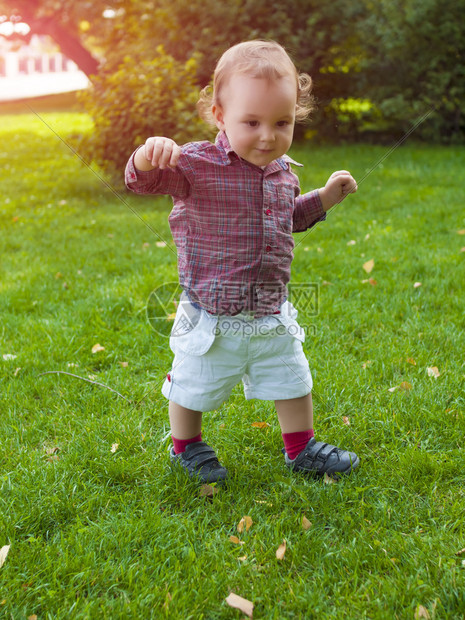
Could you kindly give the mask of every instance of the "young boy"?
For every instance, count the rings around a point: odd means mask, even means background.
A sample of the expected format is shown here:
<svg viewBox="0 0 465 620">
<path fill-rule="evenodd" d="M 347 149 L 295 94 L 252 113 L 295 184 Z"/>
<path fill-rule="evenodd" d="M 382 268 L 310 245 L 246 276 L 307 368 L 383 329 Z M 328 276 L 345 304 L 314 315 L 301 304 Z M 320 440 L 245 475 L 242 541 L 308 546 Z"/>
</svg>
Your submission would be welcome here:
<svg viewBox="0 0 465 620">
<path fill-rule="evenodd" d="M 358 188 L 349 171 L 333 172 L 325 187 L 300 196 L 299 182 L 289 164 L 299 165 L 286 155 L 291 145 L 295 121 L 303 120 L 311 110 L 311 78 L 298 72 L 285 50 L 275 42 L 251 41 L 236 45 L 224 53 L 215 70 L 212 96 L 205 88 L 199 102 L 199 112 L 219 129 L 215 144 L 205 141 L 179 146 L 167 137 L 150 137 L 131 157 L 126 168 L 126 186 L 136 193 L 171 194 L 175 205 L 168 219 L 178 252 L 179 279 L 183 292 L 169 342 L 175 358 L 161 391 L 169 400 L 169 414 L 172 436 L 171 460 L 204 482 L 224 481 L 228 471 L 220 464 L 213 449 L 201 439 L 202 412 L 216 409 L 228 398 L 234 386 L 242 379 L 246 398 L 274 400 L 283 438 L 285 463 L 291 469 L 315 475 L 349 473 L 360 465 L 358 455 L 315 440 L 313 431 L 312 378 L 302 347 L 304 336 L 296 320 L 297 313 L 286 297 L 294 245 L 292 233 L 303 231 L 326 218 L 326 211 Z"/>
</svg>

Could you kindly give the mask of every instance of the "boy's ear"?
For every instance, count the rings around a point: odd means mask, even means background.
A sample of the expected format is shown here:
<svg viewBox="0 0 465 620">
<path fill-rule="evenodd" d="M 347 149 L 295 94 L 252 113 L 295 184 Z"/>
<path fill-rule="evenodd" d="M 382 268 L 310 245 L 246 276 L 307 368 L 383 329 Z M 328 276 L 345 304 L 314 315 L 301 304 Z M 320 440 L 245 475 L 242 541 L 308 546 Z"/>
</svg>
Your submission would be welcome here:
<svg viewBox="0 0 465 620">
<path fill-rule="evenodd" d="M 213 104 L 211 110 L 214 119 L 217 127 L 218 129 L 223 130 L 225 129 L 224 120 L 223 110 L 222 109 L 219 105 Z"/>
</svg>

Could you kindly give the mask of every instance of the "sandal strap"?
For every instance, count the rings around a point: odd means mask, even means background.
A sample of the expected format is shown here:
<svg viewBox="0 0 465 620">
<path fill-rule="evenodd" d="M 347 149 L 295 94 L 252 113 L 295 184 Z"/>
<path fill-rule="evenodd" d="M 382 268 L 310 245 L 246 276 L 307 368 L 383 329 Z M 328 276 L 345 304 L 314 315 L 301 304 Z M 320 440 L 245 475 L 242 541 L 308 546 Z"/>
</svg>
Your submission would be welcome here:
<svg viewBox="0 0 465 620">
<path fill-rule="evenodd" d="M 188 470 L 193 471 L 200 469 L 206 465 L 210 464 L 210 467 L 221 467 L 215 452 L 210 446 L 203 442 L 197 442 L 193 444 L 190 444 L 189 449 L 183 453 L 183 460 Z"/>
</svg>

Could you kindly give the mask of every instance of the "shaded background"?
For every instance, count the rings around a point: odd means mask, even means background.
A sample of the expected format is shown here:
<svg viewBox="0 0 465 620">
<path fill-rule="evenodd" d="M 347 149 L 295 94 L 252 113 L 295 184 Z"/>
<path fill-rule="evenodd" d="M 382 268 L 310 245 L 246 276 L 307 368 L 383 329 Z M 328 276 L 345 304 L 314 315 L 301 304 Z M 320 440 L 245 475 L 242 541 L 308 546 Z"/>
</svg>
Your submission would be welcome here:
<svg viewBox="0 0 465 620">
<path fill-rule="evenodd" d="M 328 4 L 313 0 L 148 0 L 73 2 L 69 0 L 17 0 L 13 2 L 0 2 L 1 29 L 3 40 L 16 47 L 26 44 L 34 34 L 48 35 L 63 54 L 88 76 L 92 87 L 86 89 L 81 101 L 94 121 L 94 131 L 79 143 L 80 152 L 110 172 L 120 171 L 132 149 L 149 135 L 167 135 L 179 142 L 208 137 L 208 128 L 198 119 L 195 108 L 199 89 L 209 83 L 216 61 L 225 49 L 239 41 L 257 38 L 273 38 L 287 48 L 300 70 L 312 75 L 318 105 L 309 124 L 296 128 L 296 138 L 332 142 L 369 141 L 379 143 L 392 142 L 411 130 L 421 119 L 426 118 L 415 130 L 416 137 L 429 142 L 458 144 L 465 142 L 465 19 L 465 0 L 335 0 Z M 27 23 L 29 32 L 9 28 L 5 25 Z"/>
</svg>

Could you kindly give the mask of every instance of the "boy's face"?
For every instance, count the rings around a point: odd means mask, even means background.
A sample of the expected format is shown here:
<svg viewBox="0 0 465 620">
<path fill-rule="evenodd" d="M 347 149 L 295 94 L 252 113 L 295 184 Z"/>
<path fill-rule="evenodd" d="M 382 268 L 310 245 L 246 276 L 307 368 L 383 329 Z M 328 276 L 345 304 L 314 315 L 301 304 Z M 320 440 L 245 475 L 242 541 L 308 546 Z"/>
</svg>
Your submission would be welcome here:
<svg viewBox="0 0 465 620">
<path fill-rule="evenodd" d="M 256 78 L 243 74 L 233 74 L 221 92 L 222 106 L 213 106 L 212 111 L 218 128 L 224 130 L 234 151 L 243 159 L 258 166 L 265 166 L 288 151 L 292 142 L 295 117 L 297 90 L 295 78 L 288 76 L 275 80 Z"/>
</svg>

